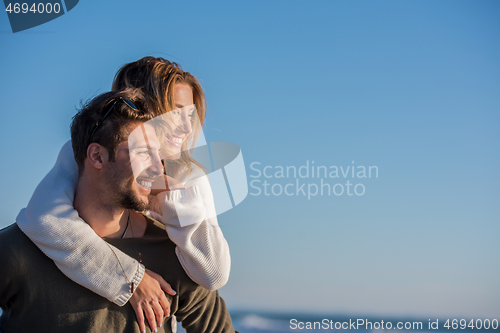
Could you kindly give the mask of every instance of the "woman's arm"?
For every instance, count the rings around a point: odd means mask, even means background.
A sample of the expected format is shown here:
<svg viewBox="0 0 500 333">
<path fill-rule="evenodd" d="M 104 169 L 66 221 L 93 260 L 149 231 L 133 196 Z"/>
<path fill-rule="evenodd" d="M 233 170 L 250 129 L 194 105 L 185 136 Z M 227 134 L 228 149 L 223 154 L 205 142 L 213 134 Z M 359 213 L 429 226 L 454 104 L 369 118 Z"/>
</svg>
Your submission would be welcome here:
<svg viewBox="0 0 500 333">
<path fill-rule="evenodd" d="M 189 277 L 195 282 L 209 290 L 217 290 L 226 284 L 229 277 L 231 260 L 228 245 L 218 224 L 214 204 L 213 196 L 207 175 L 198 168 L 185 184 L 186 188 L 162 193 L 157 196 L 162 219 L 170 238 L 177 245 L 176 253 L 181 264 Z"/>
</svg>

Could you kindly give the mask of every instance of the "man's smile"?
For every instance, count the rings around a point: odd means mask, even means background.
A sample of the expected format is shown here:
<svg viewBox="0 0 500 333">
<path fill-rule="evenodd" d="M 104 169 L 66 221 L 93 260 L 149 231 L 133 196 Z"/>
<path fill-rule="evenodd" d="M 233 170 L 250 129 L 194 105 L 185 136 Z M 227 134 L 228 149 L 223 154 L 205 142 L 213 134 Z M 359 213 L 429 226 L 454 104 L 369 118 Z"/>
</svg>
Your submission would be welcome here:
<svg viewBox="0 0 500 333">
<path fill-rule="evenodd" d="M 139 186 L 141 188 L 148 192 L 152 191 L 151 190 L 152 184 L 154 181 L 154 179 L 157 177 L 145 178 L 139 178 L 139 176 L 136 180 L 136 182 Z"/>
</svg>

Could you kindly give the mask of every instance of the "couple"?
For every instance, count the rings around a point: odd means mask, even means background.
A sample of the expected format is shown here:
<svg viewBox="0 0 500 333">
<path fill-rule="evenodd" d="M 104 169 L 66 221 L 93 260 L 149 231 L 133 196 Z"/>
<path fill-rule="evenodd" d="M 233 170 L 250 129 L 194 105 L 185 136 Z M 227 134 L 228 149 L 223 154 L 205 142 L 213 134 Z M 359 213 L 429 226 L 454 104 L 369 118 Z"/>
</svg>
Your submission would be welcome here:
<svg viewBox="0 0 500 333">
<path fill-rule="evenodd" d="M 64 146 L 54 167 L 37 188 L 27 208 L 21 211 L 16 223 L 0 231 L 0 305 L 3 311 L 0 322 L 2 332 L 118 332 L 175 331 L 177 319 L 188 332 L 233 332 L 232 323 L 224 303 L 216 290 L 227 282 L 230 266 L 229 249 L 217 222 L 211 189 L 206 174 L 189 153 L 201 131 L 205 109 L 204 94 L 196 78 L 163 58 L 146 57 L 121 68 L 115 78 L 111 92 L 100 95 L 83 107 L 74 118 L 71 127 L 71 143 Z"/>
</svg>

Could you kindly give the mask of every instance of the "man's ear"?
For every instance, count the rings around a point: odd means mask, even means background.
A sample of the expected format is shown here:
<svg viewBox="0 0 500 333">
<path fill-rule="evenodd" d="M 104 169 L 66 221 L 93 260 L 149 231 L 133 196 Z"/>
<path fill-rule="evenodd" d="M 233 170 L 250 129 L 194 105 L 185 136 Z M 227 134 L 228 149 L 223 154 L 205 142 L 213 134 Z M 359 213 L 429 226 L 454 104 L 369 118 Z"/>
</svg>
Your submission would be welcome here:
<svg viewBox="0 0 500 333">
<path fill-rule="evenodd" d="M 97 143 L 92 143 L 88 146 L 87 153 L 87 159 L 90 165 L 91 165 L 97 169 L 102 169 L 104 163 L 108 161 L 109 159 L 108 152 L 106 148 L 101 145 Z"/>
</svg>

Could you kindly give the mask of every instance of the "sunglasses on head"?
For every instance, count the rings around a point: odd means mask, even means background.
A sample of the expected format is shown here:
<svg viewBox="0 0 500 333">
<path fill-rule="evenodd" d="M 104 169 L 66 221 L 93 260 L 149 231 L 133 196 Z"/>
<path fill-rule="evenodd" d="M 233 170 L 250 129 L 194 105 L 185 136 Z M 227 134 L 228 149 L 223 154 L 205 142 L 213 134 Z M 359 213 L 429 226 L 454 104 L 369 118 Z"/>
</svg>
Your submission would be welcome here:
<svg viewBox="0 0 500 333">
<path fill-rule="evenodd" d="M 135 106 L 131 100 L 125 98 L 119 97 L 119 98 L 115 100 L 103 117 L 97 124 L 94 128 L 91 134 L 90 140 L 92 143 L 92 139 L 94 134 L 97 130 L 114 108 L 116 104 L 120 101 L 122 101 L 135 111 L 139 111 L 139 109 Z"/>
</svg>

